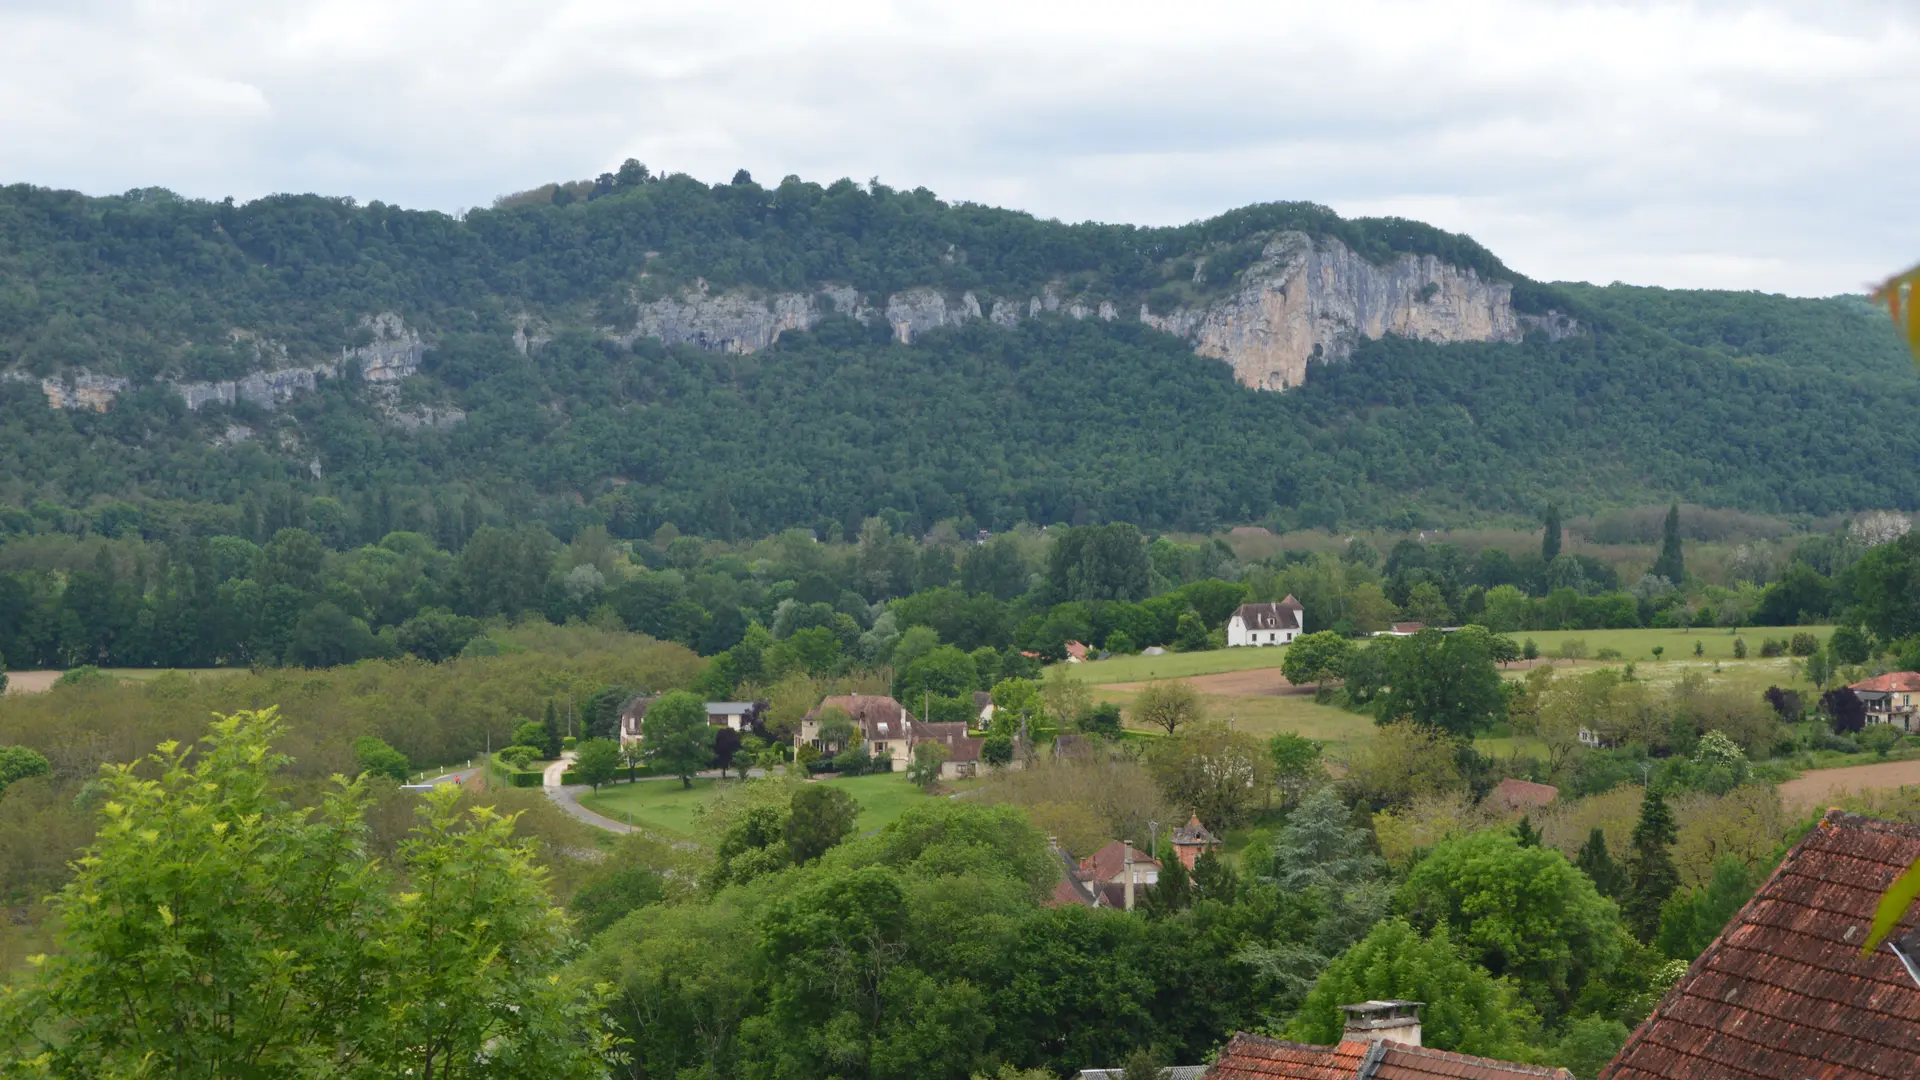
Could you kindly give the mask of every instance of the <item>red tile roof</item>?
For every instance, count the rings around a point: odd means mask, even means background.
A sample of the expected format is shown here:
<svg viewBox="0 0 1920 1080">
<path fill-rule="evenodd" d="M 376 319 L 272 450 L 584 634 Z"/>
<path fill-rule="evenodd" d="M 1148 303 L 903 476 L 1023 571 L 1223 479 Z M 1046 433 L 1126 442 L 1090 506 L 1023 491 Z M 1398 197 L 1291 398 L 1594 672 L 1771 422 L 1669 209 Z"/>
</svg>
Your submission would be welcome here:
<svg viewBox="0 0 1920 1080">
<path fill-rule="evenodd" d="M 878 695 L 837 695 L 824 698 L 818 706 L 803 719 L 816 720 L 828 709 L 838 709 L 846 713 L 859 730 L 864 741 L 898 739 L 908 736 L 902 725 L 914 723 L 915 717 L 890 696 Z"/>
<path fill-rule="evenodd" d="M 1391 624 L 1391 632 L 1395 634 L 1414 634 L 1426 628 L 1423 622 L 1399 622 Z"/>
<path fill-rule="evenodd" d="M 1122 881 L 1125 876 L 1125 860 L 1127 851 L 1131 849 L 1137 870 L 1149 865 L 1158 870 L 1161 864 L 1142 851 L 1124 844 L 1120 841 L 1111 841 L 1087 858 L 1082 860 L 1080 865 L 1089 880 L 1100 882 Z"/>
<path fill-rule="evenodd" d="M 1849 685 L 1851 690 L 1874 692 L 1913 692 L 1920 691 L 1920 673 L 1908 672 L 1887 673 Z"/>
<path fill-rule="evenodd" d="M 1546 806 L 1557 799 L 1558 790 L 1555 786 L 1511 778 L 1502 780 L 1490 794 L 1509 810 L 1533 809 Z"/>
<path fill-rule="evenodd" d="M 1170 837 L 1171 843 L 1177 846 L 1213 846 L 1219 843 L 1218 839 L 1208 831 L 1195 814 L 1190 816 L 1190 822 L 1174 829 Z"/>
<path fill-rule="evenodd" d="M 1604 1080 L 1748 1079 L 1920 1078 L 1920 988 L 1886 946 L 1863 958 L 1859 950 L 1882 891 L 1920 855 L 1920 828 L 1830 810 L 1667 995 L 1601 1075 Z"/>
<path fill-rule="evenodd" d="M 1547 1078 L 1551 1080 L 1573 1080 L 1565 1069 L 1519 1064 L 1396 1043 L 1346 1040 L 1334 1046 L 1318 1046 L 1276 1040 L 1242 1033 L 1234 1035 L 1206 1075 L 1206 1080 L 1351 1080 L 1363 1076 L 1378 1080 L 1512 1080 L 1519 1078 Z"/>
</svg>

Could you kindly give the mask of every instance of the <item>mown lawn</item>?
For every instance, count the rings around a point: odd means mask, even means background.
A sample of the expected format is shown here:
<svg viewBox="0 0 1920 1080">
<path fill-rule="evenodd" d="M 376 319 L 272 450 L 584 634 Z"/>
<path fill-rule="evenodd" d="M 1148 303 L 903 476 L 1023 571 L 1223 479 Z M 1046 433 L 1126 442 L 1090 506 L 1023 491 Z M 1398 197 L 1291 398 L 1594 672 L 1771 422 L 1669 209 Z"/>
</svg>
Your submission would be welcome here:
<svg viewBox="0 0 1920 1080">
<path fill-rule="evenodd" d="M 1286 646 L 1272 647 L 1233 648 L 1191 653 L 1169 653 L 1159 656 L 1131 655 L 1066 666 L 1072 675 L 1093 685 L 1180 678 L 1216 673 L 1280 667 Z"/>
<path fill-rule="evenodd" d="M 700 833 L 700 813 L 727 785 L 740 783 L 736 780 L 695 779 L 690 790 L 674 779 L 644 779 L 634 784 L 616 783 L 582 797 L 582 804 L 602 815 L 679 837 L 694 838 Z M 902 772 L 820 781 L 847 790 L 860 804 L 858 827 L 861 833 L 873 831 L 898 818 L 910 806 L 930 797 L 909 783 Z"/>
<path fill-rule="evenodd" d="M 1586 642 L 1588 660 L 1601 649 L 1609 648 L 1620 652 L 1625 660 L 1652 662 L 1652 647 L 1664 647 L 1662 662 L 1696 659 L 1693 650 L 1697 643 L 1703 650 L 1700 659 L 1710 661 L 1733 661 L 1733 644 L 1737 637 L 1746 641 L 1749 659 L 1757 659 L 1762 642 L 1769 637 L 1785 641 L 1798 632 L 1811 632 L 1824 643 L 1834 630 L 1830 625 L 1786 628 L 1741 628 L 1736 635 L 1724 629 L 1646 629 L 1525 631 L 1509 635 L 1518 643 L 1530 638 L 1536 642 L 1542 657 L 1553 658 L 1567 641 L 1578 640 Z"/>
<path fill-rule="evenodd" d="M 1228 720 L 1236 730 L 1243 730 L 1263 738 L 1279 732 L 1293 732 L 1329 744 L 1343 744 L 1367 736 L 1373 728 L 1372 718 L 1334 706 L 1318 704 L 1310 695 L 1227 695 L 1202 693 L 1209 717 Z M 1137 693 L 1097 686 L 1092 689 L 1096 700 L 1117 702 L 1125 710 L 1130 706 Z"/>
</svg>

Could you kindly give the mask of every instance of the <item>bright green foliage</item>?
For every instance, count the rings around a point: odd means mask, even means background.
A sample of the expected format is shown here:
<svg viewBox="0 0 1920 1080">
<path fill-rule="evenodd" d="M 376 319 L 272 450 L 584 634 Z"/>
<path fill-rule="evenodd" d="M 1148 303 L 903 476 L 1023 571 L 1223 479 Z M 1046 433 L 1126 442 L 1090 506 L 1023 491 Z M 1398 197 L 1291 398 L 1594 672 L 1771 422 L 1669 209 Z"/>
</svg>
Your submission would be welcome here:
<svg viewBox="0 0 1920 1080">
<path fill-rule="evenodd" d="M 691 787 L 691 777 L 712 762 L 715 729 L 709 725 L 704 702 L 699 697 L 684 691 L 673 691 L 663 695 L 650 704 L 642 722 L 642 742 L 647 762 L 655 772 L 681 777 L 684 787 Z"/>
<path fill-rule="evenodd" d="M 1752 895 L 1757 885 L 1754 873 L 1737 857 L 1725 856 L 1715 864 L 1712 877 L 1705 886 L 1676 892 L 1663 907 L 1660 928 L 1652 944 L 1667 958 L 1679 960 L 1691 960 L 1702 952 L 1720 933 L 1733 916 Z"/>
<path fill-rule="evenodd" d="M 34 776 L 45 775 L 50 771 L 50 763 L 46 757 L 32 748 L 21 746 L 0 746 L 0 793 L 12 782 Z"/>
<path fill-rule="evenodd" d="M 287 762 L 270 747 L 280 724 L 270 709 L 216 720 L 200 754 L 168 742 L 145 765 L 111 767 L 102 776 L 101 829 L 74 877 L 54 901 L 64 928 L 60 951 L 0 998 L 0 1043 L 16 1048 L 19 1075 L 80 1078 L 150 1076 L 377 1077 L 461 1074 L 484 1051 L 490 1077 L 603 1077 L 607 1041 L 593 996 L 558 970 L 570 938 L 527 846 L 513 839 L 514 820 L 483 809 L 462 812 L 458 790 L 430 793 L 391 873 L 365 854 L 365 789 L 349 783 L 302 812 L 277 800 L 272 775 Z"/>
<path fill-rule="evenodd" d="M 1524 1040 L 1532 1025 L 1529 1008 L 1506 985 L 1466 958 L 1453 942 L 1444 924 L 1425 936 L 1403 920 L 1395 918 L 1380 922 L 1358 943 L 1334 960 L 1322 975 L 1287 1028 L 1287 1038 L 1310 1043 L 1329 1044 L 1339 1041 L 1344 1019 L 1337 1006 L 1370 1000 L 1406 999 L 1422 1001 L 1422 1045 L 1464 1053 L 1510 1059 L 1523 1053 Z"/>
<path fill-rule="evenodd" d="M 1137 724 L 1159 728 L 1170 736 L 1182 727 L 1196 723 L 1205 718 L 1205 709 L 1201 697 L 1192 684 L 1183 680 L 1151 682 L 1137 693 L 1131 706 L 1131 717 Z"/>
<path fill-rule="evenodd" d="M 538 757 L 545 758 L 550 756 L 546 749 L 547 728 L 542 722 L 528 720 L 517 724 L 514 729 L 512 743 L 517 746 L 526 746 L 535 750 Z"/>
<path fill-rule="evenodd" d="M 1521 845 L 1510 831 L 1484 830 L 1442 841 L 1413 870 L 1396 897 L 1396 905 L 1418 927 L 1448 926 L 1459 945 L 1491 973 L 1510 978 L 1528 999 L 1553 1016 L 1565 1010 L 1588 982 L 1605 977 L 1621 959 L 1623 932 L 1615 905 L 1598 894 L 1591 881 L 1554 849 Z"/>
<path fill-rule="evenodd" d="M 590 785 L 595 789 L 613 779 L 619 772 L 621 765 L 621 749 L 617 741 L 610 739 L 589 739 L 576 744 L 575 751 L 576 756 L 572 769 L 579 780 Z"/>
<path fill-rule="evenodd" d="M 540 759 L 540 751 L 535 747 L 523 745 L 514 745 L 503 749 L 496 754 L 502 761 L 512 765 L 519 769 L 525 770 Z"/>
<path fill-rule="evenodd" d="M 1640 815 L 1632 835 L 1631 851 L 1626 868 L 1628 881 L 1627 894 L 1622 906 L 1629 924 L 1642 941 L 1650 941 L 1658 931 L 1664 904 L 1678 887 L 1678 872 L 1671 858 L 1670 847 L 1677 838 L 1677 829 L 1671 809 L 1658 791 L 1650 786 L 1644 794 Z"/>
<path fill-rule="evenodd" d="M 1344 677 L 1346 660 L 1354 650 L 1352 642 L 1343 635 L 1332 631 L 1320 631 L 1298 637 L 1289 645 L 1282 663 L 1282 671 L 1288 681 L 1296 685 L 1316 684 Z"/>
<path fill-rule="evenodd" d="M 824 785 L 809 785 L 794 793 L 785 828 L 787 855 L 795 864 L 804 864 L 817 858 L 852 835 L 859 810 L 858 801 L 843 789 Z"/>
<path fill-rule="evenodd" d="M 1628 1027 L 1619 1020 L 1601 1016 L 1587 1016 L 1573 1019 L 1566 1026 L 1566 1032 L 1544 1057 L 1547 1061 L 1569 1070 L 1582 1080 L 1589 1080 L 1599 1075 L 1601 1069 L 1620 1051 L 1629 1035 Z"/>
<path fill-rule="evenodd" d="M 1017 732 L 1022 714 L 1038 719 L 1044 712 L 1039 683 L 1035 680 L 1018 678 L 1001 680 L 990 691 L 995 711 L 992 721 L 993 731 L 1010 735 Z"/>
<path fill-rule="evenodd" d="M 924 654 L 899 672 L 893 684 L 893 696 L 917 715 L 925 696 L 944 697 L 967 697 L 980 688 L 975 664 L 967 653 L 953 645 L 941 645 Z"/>
<path fill-rule="evenodd" d="M 1272 763 L 1274 781 L 1286 801 L 1290 802 L 1296 799 L 1325 775 L 1321 744 L 1296 733 L 1282 732 L 1275 735 L 1268 741 L 1267 751 Z"/>
<path fill-rule="evenodd" d="M 632 834 L 621 839 L 568 901 L 568 909 L 582 938 L 591 938 L 633 911 L 659 902 L 667 897 L 667 872 L 676 870 L 670 847 L 661 841 L 641 834 Z"/>
<path fill-rule="evenodd" d="M 353 751 L 363 774 L 384 777 L 398 783 L 406 783 L 411 773 L 411 765 L 407 758 L 376 736 L 362 736 L 354 740 Z"/>
<path fill-rule="evenodd" d="M 1506 696 L 1489 650 L 1490 636 L 1427 629 L 1407 638 L 1376 644 L 1373 648 L 1389 647 L 1385 676 L 1387 689 L 1375 702 L 1376 717 L 1382 723 L 1406 720 L 1465 739 L 1505 716 Z"/>
<path fill-rule="evenodd" d="M 908 768 L 907 777 L 910 782 L 924 789 L 930 789 L 939 782 L 942 767 L 949 756 L 947 749 L 941 742 L 924 741 L 914 747 L 912 760 Z"/>
<path fill-rule="evenodd" d="M 1827 643 L 1827 651 L 1833 663 L 1841 665 L 1851 665 L 1864 664 L 1871 656 L 1871 641 L 1859 628 L 1851 625 L 1842 625 L 1835 628 Z"/>
<path fill-rule="evenodd" d="M 1195 612 L 1187 612 L 1179 615 L 1174 644 L 1179 651 L 1186 652 L 1206 651 L 1212 647 L 1211 636 L 1207 625 Z"/>
</svg>

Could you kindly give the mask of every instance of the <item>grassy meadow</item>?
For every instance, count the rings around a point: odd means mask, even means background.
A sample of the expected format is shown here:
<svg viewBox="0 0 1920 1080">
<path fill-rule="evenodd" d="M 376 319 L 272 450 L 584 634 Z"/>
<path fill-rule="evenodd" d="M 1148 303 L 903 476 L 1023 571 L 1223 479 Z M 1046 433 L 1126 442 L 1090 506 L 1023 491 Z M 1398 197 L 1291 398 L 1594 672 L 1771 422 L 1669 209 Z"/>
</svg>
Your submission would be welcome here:
<svg viewBox="0 0 1920 1080">
<path fill-rule="evenodd" d="M 724 790 L 724 786 L 739 781 L 697 778 L 690 789 L 673 779 L 649 779 L 630 784 L 616 783 L 581 797 L 581 803 L 598 814 L 680 838 L 693 838 L 699 835 L 703 810 Z M 858 830 L 865 834 L 897 819 L 911 805 L 930 797 L 908 782 L 903 772 L 817 781 L 844 789 L 860 803 Z"/>
</svg>

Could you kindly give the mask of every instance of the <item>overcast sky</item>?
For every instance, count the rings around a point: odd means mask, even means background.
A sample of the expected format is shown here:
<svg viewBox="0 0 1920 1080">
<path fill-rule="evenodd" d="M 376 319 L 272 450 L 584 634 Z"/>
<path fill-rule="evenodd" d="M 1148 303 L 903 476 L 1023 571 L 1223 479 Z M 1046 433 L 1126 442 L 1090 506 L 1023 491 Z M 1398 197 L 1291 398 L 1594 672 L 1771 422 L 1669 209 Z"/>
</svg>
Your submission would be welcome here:
<svg viewBox="0 0 1920 1080">
<path fill-rule="evenodd" d="M 547 180 L 590 177 L 633 155 L 653 167 L 722 182 L 743 166 L 759 180 L 867 178 L 1066 219 L 1176 224 L 1256 201 L 1305 198 L 1350 214 L 1400 214 L 1471 234 L 1532 277 L 1827 294 L 1851 290 L 1920 259 L 1920 1 L 1832 0 L 1772 3 L 1572 2 L 1568 0 L 1188 0 L 1180 3 L 821 0 L 467 0 L 463 4 L 389 0 L 0 0 L 0 179 L 104 193 L 155 185 L 206 198 L 305 190 L 456 211 Z"/>
</svg>

